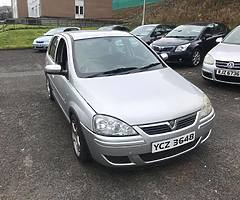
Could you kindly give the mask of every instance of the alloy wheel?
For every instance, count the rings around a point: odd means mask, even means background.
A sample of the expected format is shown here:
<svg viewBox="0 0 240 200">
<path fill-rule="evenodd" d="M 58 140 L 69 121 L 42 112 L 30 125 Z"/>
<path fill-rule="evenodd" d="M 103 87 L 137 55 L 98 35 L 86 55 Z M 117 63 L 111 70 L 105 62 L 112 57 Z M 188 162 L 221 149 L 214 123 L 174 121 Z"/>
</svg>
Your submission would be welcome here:
<svg viewBox="0 0 240 200">
<path fill-rule="evenodd" d="M 201 55 L 199 51 L 195 51 L 193 54 L 192 59 L 192 63 L 194 66 L 198 66 L 200 63 L 201 59 Z"/>
<path fill-rule="evenodd" d="M 72 139 L 74 150 L 78 158 L 79 156 L 80 158 L 81 150 L 80 152 L 81 147 L 80 138 L 77 132 L 78 131 L 77 129 L 77 125 L 75 121 L 73 121 L 71 122 L 72 130 Z"/>
</svg>

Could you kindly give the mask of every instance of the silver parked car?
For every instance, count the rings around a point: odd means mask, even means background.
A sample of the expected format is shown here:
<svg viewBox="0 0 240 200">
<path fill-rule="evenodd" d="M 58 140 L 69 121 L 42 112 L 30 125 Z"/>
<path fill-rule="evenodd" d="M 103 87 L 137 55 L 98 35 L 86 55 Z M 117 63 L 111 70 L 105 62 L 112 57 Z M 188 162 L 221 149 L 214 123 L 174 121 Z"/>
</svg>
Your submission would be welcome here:
<svg viewBox="0 0 240 200">
<path fill-rule="evenodd" d="M 62 32 L 72 31 L 76 31 L 81 29 L 77 27 L 61 27 L 59 28 L 52 29 L 47 32 L 42 36 L 37 38 L 34 40 L 32 45 L 33 47 L 33 49 L 38 50 L 47 50 L 48 47 L 51 40 L 54 35 Z"/>
<path fill-rule="evenodd" d="M 46 56 L 46 64 L 45 71 L 48 92 L 50 99 L 55 99 L 60 106 L 71 125 L 72 140 L 75 153 L 80 161 L 86 161 L 92 158 L 105 166 L 133 166 L 153 163 L 175 157 L 193 149 L 202 143 L 211 135 L 212 121 L 215 115 L 209 99 L 204 93 L 166 65 L 155 52 L 138 38 L 126 32 L 112 31 L 81 31 L 64 33 L 54 36 Z"/>
<path fill-rule="evenodd" d="M 204 61 L 202 69 L 202 75 L 205 79 L 210 80 L 227 83 L 236 84 L 240 84 L 240 58 L 239 54 L 240 50 L 240 26 L 239 26 L 233 30 L 229 35 L 227 35 L 225 39 L 219 37 L 216 41 L 220 43 L 208 53 L 205 58 Z"/>
</svg>

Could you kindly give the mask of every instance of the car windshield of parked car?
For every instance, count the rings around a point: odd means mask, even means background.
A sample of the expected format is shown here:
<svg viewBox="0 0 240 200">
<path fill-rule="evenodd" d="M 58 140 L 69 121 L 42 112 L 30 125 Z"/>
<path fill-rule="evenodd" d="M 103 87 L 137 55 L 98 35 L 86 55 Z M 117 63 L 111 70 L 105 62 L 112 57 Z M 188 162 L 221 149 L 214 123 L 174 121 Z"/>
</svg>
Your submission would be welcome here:
<svg viewBox="0 0 240 200">
<path fill-rule="evenodd" d="M 171 38 L 171 37 L 174 38 L 188 38 L 192 39 L 196 38 L 200 35 L 204 28 L 204 26 L 190 25 L 181 25 L 174 29 L 166 35 L 166 37 Z"/>
<path fill-rule="evenodd" d="M 155 28 L 157 26 L 141 26 L 139 27 L 138 27 L 131 32 L 133 34 L 137 36 L 146 36 L 150 34 Z"/>
<path fill-rule="evenodd" d="M 238 27 L 230 33 L 223 41 L 223 43 L 230 44 L 235 44 L 240 45 L 240 27 Z"/>
<path fill-rule="evenodd" d="M 106 37 L 86 39 L 74 41 L 73 50 L 74 48 L 74 55 L 75 69 L 78 76 L 81 77 L 107 76 L 126 73 L 134 73 L 147 70 L 153 70 L 163 68 L 162 64 L 158 57 L 148 48 L 141 42 L 133 36 L 125 36 L 123 37 Z"/>
<path fill-rule="evenodd" d="M 56 34 L 60 33 L 64 31 L 64 28 L 58 28 L 56 29 L 52 29 L 48 31 L 48 32 L 43 35 L 47 36 L 52 36 Z"/>
</svg>

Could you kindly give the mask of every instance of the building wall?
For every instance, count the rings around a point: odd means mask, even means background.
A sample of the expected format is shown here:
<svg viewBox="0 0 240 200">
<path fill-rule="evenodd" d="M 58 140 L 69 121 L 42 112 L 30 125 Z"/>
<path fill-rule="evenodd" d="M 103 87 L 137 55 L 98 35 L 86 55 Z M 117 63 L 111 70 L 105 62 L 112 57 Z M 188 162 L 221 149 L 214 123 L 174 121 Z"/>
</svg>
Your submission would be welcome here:
<svg viewBox="0 0 240 200">
<path fill-rule="evenodd" d="M 75 0 L 41 0 L 41 16 L 46 17 L 62 17 L 75 18 Z"/>
<path fill-rule="evenodd" d="M 96 19 L 107 19 L 112 18 L 112 0 L 85 0 L 84 7 L 85 5 L 85 18 Z"/>
<path fill-rule="evenodd" d="M 13 16 L 15 18 L 17 18 L 28 17 L 28 7 L 27 0 L 12 0 Z"/>
<path fill-rule="evenodd" d="M 99 19 L 108 19 L 112 18 L 112 0 L 12 0 L 13 14 L 14 18 L 25 17 L 57 17 L 76 18 Z M 76 11 L 78 7 L 80 10 Z"/>
</svg>

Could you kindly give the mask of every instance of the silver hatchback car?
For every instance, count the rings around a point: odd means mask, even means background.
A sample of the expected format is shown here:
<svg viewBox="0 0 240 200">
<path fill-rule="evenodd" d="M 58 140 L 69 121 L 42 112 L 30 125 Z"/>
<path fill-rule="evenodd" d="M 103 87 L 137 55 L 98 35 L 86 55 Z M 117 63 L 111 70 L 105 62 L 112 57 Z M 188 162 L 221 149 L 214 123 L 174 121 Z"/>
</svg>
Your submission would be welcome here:
<svg viewBox="0 0 240 200">
<path fill-rule="evenodd" d="M 207 96 L 200 90 L 167 66 L 157 54 L 141 40 L 129 33 L 116 31 L 103 32 L 95 31 L 80 31 L 57 34 L 53 38 L 46 56 L 46 65 L 45 69 L 47 86 L 49 98 L 57 101 L 71 125 L 71 136 L 75 153 L 80 161 L 85 162 L 92 158 L 105 166 L 138 166 L 157 162 L 175 157 L 185 153 L 195 148 L 206 140 L 211 135 L 212 123 L 215 113 Z"/>
</svg>

